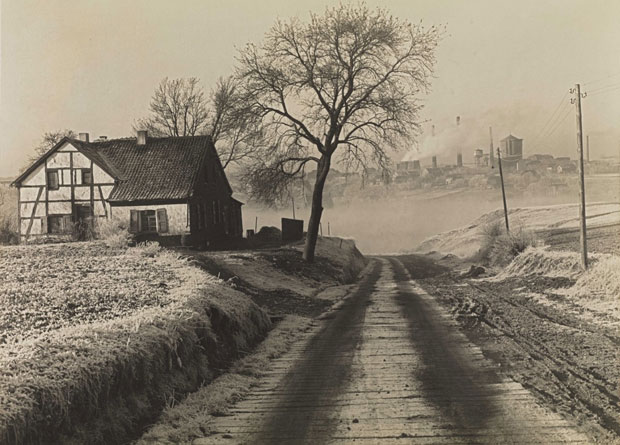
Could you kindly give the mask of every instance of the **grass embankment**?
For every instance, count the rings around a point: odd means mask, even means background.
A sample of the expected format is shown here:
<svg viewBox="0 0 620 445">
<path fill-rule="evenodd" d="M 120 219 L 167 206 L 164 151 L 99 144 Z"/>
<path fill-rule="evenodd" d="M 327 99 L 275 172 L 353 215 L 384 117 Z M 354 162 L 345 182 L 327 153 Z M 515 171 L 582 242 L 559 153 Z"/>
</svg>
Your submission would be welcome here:
<svg viewBox="0 0 620 445">
<path fill-rule="evenodd" d="M 199 264 L 224 277 L 272 313 L 283 317 L 253 353 L 237 361 L 228 372 L 189 396 L 181 403 L 167 408 L 157 422 L 140 439 L 139 444 L 190 444 L 195 439 L 209 434 L 210 425 L 213 418 L 227 413 L 228 407 L 245 396 L 269 370 L 273 360 L 283 355 L 295 344 L 309 334 L 314 316 L 330 307 L 334 308 L 341 304 L 353 285 L 346 285 L 357 278 L 367 262 L 351 240 L 321 237 L 318 242 L 316 262 L 309 265 L 301 259 L 302 244 L 256 252 L 217 253 L 202 253 L 196 257 Z"/>
<path fill-rule="evenodd" d="M 137 441 L 136 445 L 157 444 L 161 445 L 182 444 L 190 444 L 195 438 L 203 437 L 209 433 L 209 424 L 213 417 L 227 414 L 230 406 L 242 399 L 252 387 L 258 384 L 269 368 L 272 361 L 288 351 L 294 343 L 300 339 L 309 328 L 312 319 L 290 315 L 280 321 L 253 353 L 236 361 L 227 372 L 188 396 L 182 403 L 167 407 L 156 424 L 151 428 Z"/>
<path fill-rule="evenodd" d="M 221 252 L 206 252 L 193 255 L 195 262 L 209 272 L 226 280 L 248 295 L 259 305 L 275 315 L 290 314 L 313 317 L 319 315 L 333 303 L 322 291 L 327 288 L 353 282 L 368 260 L 357 249 L 354 240 L 332 237 L 319 237 L 316 250 L 316 261 L 310 265 L 302 259 L 303 243 L 257 251 Z"/>
<path fill-rule="evenodd" d="M 516 233 L 522 231 L 535 234 L 539 238 L 550 241 L 553 245 L 566 244 L 567 238 L 571 240 L 568 244 L 561 247 L 565 250 L 579 249 L 578 238 L 579 221 L 577 204 L 560 205 L 516 208 L 510 209 L 509 216 L 511 231 Z M 416 250 L 421 253 L 433 251 L 445 254 L 452 254 L 462 258 L 471 258 L 475 256 L 485 241 L 485 227 L 499 224 L 500 228 L 504 223 L 503 210 L 499 209 L 483 215 L 470 224 L 450 231 L 433 236 L 423 241 Z M 587 205 L 587 215 L 588 237 L 595 238 L 599 231 L 606 230 L 615 226 L 615 230 L 606 233 L 607 241 L 601 240 L 591 247 L 602 253 L 620 253 L 618 250 L 609 250 L 610 244 L 618 246 L 617 237 L 620 226 L 620 204 L 614 203 L 596 203 Z"/>
<path fill-rule="evenodd" d="M 139 436 L 144 426 L 154 420 L 164 407 L 213 378 L 235 358 L 262 339 L 271 326 L 268 315 L 245 296 L 172 254 L 152 247 L 125 250 L 108 248 L 102 243 L 83 243 L 67 245 L 7 247 L 1 250 L 0 273 L 0 317 L 3 335 L 0 347 L 0 443 L 120 443 Z"/>
</svg>

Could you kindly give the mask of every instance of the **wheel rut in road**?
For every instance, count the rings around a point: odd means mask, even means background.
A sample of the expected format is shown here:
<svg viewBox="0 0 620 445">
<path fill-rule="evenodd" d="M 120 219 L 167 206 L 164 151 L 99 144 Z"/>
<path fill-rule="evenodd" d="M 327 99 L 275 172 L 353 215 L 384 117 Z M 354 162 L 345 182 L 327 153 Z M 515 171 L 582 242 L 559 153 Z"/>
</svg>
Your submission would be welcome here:
<svg viewBox="0 0 620 445">
<path fill-rule="evenodd" d="M 411 279 L 408 269 L 417 275 L 440 271 L 425 263 L 405 268 L 397 258 L 375 258 L 370 271 L 340 309 L 318 323 L 306 339 L 274 363 L 264 379 L 247 397 L 232 408 L 229 415 L 215 418 L 208 426 L 211 435 L 195 440 L 195 445 L 217 443 L 242 444 L 404 443 L 423 444 L 588 443 L 587 438 L 576 432 L 569 423 L 538 404 L 522 386 L 499 375 L 495 364 L 485 359 L 479 349 L 468 342 L 445 311 Z"/>
</svg>

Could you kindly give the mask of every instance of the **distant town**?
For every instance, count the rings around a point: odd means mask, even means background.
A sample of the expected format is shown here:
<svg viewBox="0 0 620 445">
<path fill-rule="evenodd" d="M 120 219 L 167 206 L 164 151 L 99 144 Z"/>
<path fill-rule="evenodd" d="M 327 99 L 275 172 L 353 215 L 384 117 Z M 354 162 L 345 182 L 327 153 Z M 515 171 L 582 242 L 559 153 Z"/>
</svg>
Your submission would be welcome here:
<svg viewBox="0 0 620 445">
<path fill-rule="evenodd" d="M 373 197 L 388 185 L 393 193 L 419 193 L 469 189 L 497 189 L 501 187 L 497 152 L 498 148 L 505 177 L 505 185 L 511 194 L 536 195 L 559 195 L 577 188 L 578 161 L 567 156 L 555 157 L 551 154 L 533 153 L 528 155 L 524 147 L 524 140 L 514 135 L 510 134 L 499 141 L 499 147 L 486 149 L 478 148 L 473 149 L 473 163 L 463 163 L 463 151 L 458 151 L 453 159 L 447 156 L 421 156 L 417 159 L 412 159 L 411 153 L 406 153 L 391 171 L 382 171 L 376 168 L 369 168 L 362 172 L 345 172 L 335 169 L 331 170 L 328 178 L 329 190 L 326 202 L 328 206 L 342 199 L 358 196 Z M 620 160 L 616 158 L 598 159 L 590 159 L 589 143 L 584 161 L 584 169 L 586 176 L 610 174 L 620 174 Z M 309 203 L 311 198 L 312 185 L 316 171 L 307 174 L 303 183 L 294 193 L 302 198 Z"/>
</svg>

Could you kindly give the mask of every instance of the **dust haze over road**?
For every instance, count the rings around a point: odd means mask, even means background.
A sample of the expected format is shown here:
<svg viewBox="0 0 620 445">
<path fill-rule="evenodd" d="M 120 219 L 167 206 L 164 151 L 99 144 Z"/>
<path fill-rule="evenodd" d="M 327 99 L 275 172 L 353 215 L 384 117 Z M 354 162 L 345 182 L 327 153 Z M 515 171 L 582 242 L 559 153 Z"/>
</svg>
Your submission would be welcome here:
<svg viewBox="0 0 620 445">
<path fill-rule="evenodd" d="M 569 423 L 543 407 L 520 385 L 498 373 L 495 364 L 485 359 L 479 349 L 470 343 L 440 306 L 416 284 L 415 280 L 442 273 L 442 268 L 419 256 L 376 258 L 355 292 L 340 309 L 318 323 L 306 342 L 277 361 L 273 370 L 249 396 L 231 409 L 230 415 L 219 417 L 210 425 L 213 435 L 196 440 L 194 444 L 227 443 L 411 443 L 427 444 L 432 443 L 588 443 L 587 439 L 575 431 Z"/>
</svg>

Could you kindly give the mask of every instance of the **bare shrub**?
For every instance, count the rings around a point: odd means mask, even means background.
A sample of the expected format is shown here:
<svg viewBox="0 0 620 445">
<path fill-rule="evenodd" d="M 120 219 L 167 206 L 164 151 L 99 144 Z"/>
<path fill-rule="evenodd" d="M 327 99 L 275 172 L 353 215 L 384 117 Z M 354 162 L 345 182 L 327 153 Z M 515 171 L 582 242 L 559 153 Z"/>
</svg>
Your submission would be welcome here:
<svg viewBox="0 0 620 445">
<path fill-rule="evenodd" d="M 497 221 L 486 224 L 481 227 L 481 231 L 482 239 L 481 246 L 476 257 L 477 260 L 484 261 L 488 261 L 492 249 L 497 239 L 504 234 L 503 226 L 501 221 L 497 219 Z"/>
<path fill-rule="evenodd" d="M 508 264 L 518 255 L 528 247 L 536 245 L 536 240 L 533 232 L 525 230 L 522 226 L 515 231 L 506 233 L 501 219 L 483 226 L 481 230 L 482 234 L 482 243 L 478 255 L 478 259 L 492 265 L 502 266 Z"/>
<path fill-rule="evenodd" d="M 96 230 L 97 238 L 103 240 L 108 247 L 113 248 L 118 248 L 120 249 L 127 248 L 132 237 L 128 229 L 129 221 L 118 218 L 109 218 L 111 219 L 98 220 Z"/>
<path fill-rule="evenodd" d="M 72 241 L 90 241 L 96 239 L 96 230 L 92 218 L 88 218 L 84 219 L 81 219 L 72 223 L 71 223 L 70 227 L 65 228 L 71 236 Z"/>
<path fill-rule="evenodd" d="M 0 219 L 0 244 L 6 244 L 10 245 L 14 244 L 18 244 L 19 238 L 17 231 L 16 225 L 10 217 L 2 216 Z"/>
<path fill-rule="evenodd" d="M 518 255 L 524 251 L 528 247 L 537 245 L 536 244 L 535 238 L 532 232 L 519 228 L 518 231 L 507 234 L 503 234 L 496 238 L 489 253 L 489 260 L 491 264 L 502 266 L 509 263 Z"/>
<path fill-rule="evenodd" d="M 160 253 L 162 249 L 158 242 L 154 241 L 148 241 L 142 242 L 137 244 L 136 246 L 129 249 L 129 253 L 133 255 L 137 255 L 147 257 L 155 257 Z"/>
</svg>

